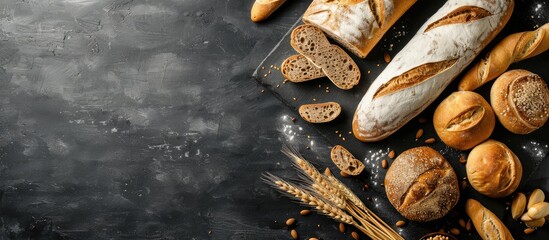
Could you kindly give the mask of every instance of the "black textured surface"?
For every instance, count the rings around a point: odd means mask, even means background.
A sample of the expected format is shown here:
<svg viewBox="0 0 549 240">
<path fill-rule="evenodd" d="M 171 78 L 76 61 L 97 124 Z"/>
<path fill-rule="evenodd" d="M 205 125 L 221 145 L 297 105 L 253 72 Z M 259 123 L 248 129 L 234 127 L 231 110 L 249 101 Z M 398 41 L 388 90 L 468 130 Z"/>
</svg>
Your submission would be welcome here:
<svg viewBox="0 0 549 240">
<path fill-rule="evenodd" d="M 301 152 L 320 167 L 332 166 L 328 153 L 333 140 L 325 138 L 316 128 L 301 121 L 291 122 L 294 112 L 250 78 L 254 70 L 299 17 L 310 1 L 289 1 L 267 22 L 257 25 L 248 20 L 252 1 L 221 0 L 0 0 L 0 144 L 0 239 L 289 239 L 289 232 L 283 223 L 289 216 L 298 218 L 297 229 L 302 237 L 315 236 L 325 239 L 349 239 L 349 231 L 343 236 L 333 220 L 315 214 L 305 217 L 297 216 L 301 207 L 276 193 L 259 180 L 262 172 L 269 171 L 284 177 L 294 177 L 289 162 L 279 151 L 283 141 L 301 147 Z M 370 206 L 386 200 L 382 192 L 360 190 L 364 180 L 343 179 L 362 197 L 371 196 Z M 547 186 L 546 172 L 537 172 L 534 185 Z M 374 209 L 383 217 L 395 216 L 394 209 Z M 410 239 L 418 238 L 409 226 L 402 232 Z M 412 145 L 401 145 L 398 151 Z"/>
</svg>

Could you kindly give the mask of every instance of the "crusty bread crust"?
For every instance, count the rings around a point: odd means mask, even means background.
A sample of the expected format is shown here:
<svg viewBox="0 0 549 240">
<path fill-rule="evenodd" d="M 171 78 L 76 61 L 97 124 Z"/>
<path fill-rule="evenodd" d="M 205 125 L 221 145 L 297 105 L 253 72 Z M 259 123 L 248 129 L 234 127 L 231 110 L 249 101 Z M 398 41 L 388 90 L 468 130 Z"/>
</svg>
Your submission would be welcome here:
<svg viewBox="0 0 549 240">
<path fill-rule="evenodd" d="M 396 158 L 387 172 L 384 183 L 387 196 L 392 205 L 406 218 L 411 220 L 423 222 L 434 220 L 443 217 L 455 206 L 459 199 L 460 194 L 456 175 L 453 169 L 443 156 L 435 150 L 429 147 L 416 147 L 403 152 Z"/>
<path fill-rule="evenodd" d="M 507 228 L 496 215 L 486 208 L 480 203 L 473 199 L 468 199 L 465 205 L 465 209 L 467 214 L 470 218 L 475 228 L 480 236 L 484 240 L 492 240 L 496 239 L 501 240 L 512 240 L 513 238 L 511 234 Z"/>
<path fill-rule="evenodd" d="M 303 17 L 304 22 L 315 26 L 323 30 L 326 34 L 359 57 L 365 58 L 368 54 L 392 25 L 417 1 L 415 0 L 339 0 L 332 1 L 318 0 L 314 0 L 306 11 Z"/>
<path fill-rule="evenodd" d="M 250 17 L 253 22 L 259 22 L 264 20 L 267 18 L 285 2 L 287 0 L 256 0 L 253 5 L 251 11 L 251 17 Z"/>
<path fill-rule="evenodd" d="M 543 126 L 547 121 L 549 117 L 549 90 L 544 80 L 539 76 L 526 70 L 516 69 L 507 72 L 500 76 L 494 83 L 491 89 L 490 97 L 492 105 L 500 123 L 508 130 L 516 134 L 527 134 L 536 130 Z"/>
<path fill-rule="evenodd" d="M 445 144 L 453 148 L 461 150 L 468 150 L 479 144 L 489 138 L 495 126 L 495 116 L 493 111 L 488 102 L 480 95 L 476 93 L 468 91 L 459 91 L 453 93 L 441 102 L 434 112 L 433 120 L 433 124 L 437 134 Z"/>
<path fill-rule="evenodd" d="M 480 193 L 490 197 L 497 198 L 508 196 L 514 192 L 520 184 L 522 177 L 522 166 L 520 161 L 516 155 L 503 143 L 493 140 L 488 140 L 472 149 L 468 157 L 466 165 L 467 178 L 468 178 L 471 186 Z"/>
<path fill-rule="evenodd" d="M 369 142 L 381 140 L 391 135 L 420 113 L 437 98 L 448 85 L 476 56 L 497 33 L 504 27 L 511 15 L 514 5 L 513 0 L 476 1 L 468 0 L 448 0 L 420 29 L 410 41 L 393 59 L 372 84 L 357 107 L 353 120 L 353 133 L 358 140 Z M 451 14 L 465 6 L 481 8 L 491 13 L 482 18 L 469 18 L 472 20 L 464 23 L 458 17 L 452 21 L 445 21 L 443 25 L 438 24 L 433 28 L 427 29 L 431 24 L 443 19 L 451 18 Z M 405 80 L 401 87 L 392 87 L 388 94 L 381 96 L 376 94 L 386 84 L 392 80 L 408 73 L 415 68 L 425 69 L 413 74 L 418 77 Z M 453 64 L 446 64 L 455 59 Z M 395 85 L 402 85 L 398 81 Z M 477 8 L 476 12 L 481 12 Z"/>
</svg>

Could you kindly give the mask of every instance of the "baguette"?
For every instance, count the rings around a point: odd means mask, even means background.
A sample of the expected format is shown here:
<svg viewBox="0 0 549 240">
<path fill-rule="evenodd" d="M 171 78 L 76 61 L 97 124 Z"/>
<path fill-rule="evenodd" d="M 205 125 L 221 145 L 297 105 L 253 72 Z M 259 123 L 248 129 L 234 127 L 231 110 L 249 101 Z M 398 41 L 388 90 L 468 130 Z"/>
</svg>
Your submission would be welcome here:
<svg viewBox="0 0 549 240">
<path fill-rule="evenodd" d="M 475 228 L 480 236 L 484 240 L 512 240 L 513 238 L 510 232 L 497 216 L 488 209 L 484 207 L 481 203 L 473 199 L 468 199 L 465 205 L 465 209 L 467 214 L 470 218 Z"/>
<path fill-rule="evenodd" d="M 350 89 L 359 83 L 361 75 L 359 68 L 350 56 L 342 49 L 339 46 L 331 44 L 321 30 L 311 25 L 301 25 L 293 30 L 291 36 L 291 44 L 294 49 L 308 59 L 313 64 L 317 67 L 322 69 L 323 73 L 339 88 L 345 90 Z"/>
<path fill-rule="evenodd" d="M 281 65 L 281 72 L 284 78 L 290 81 L 295 83 L 307 81 L 327 76 L 323 73 L 322 69 L 317 67 L 313 64 L 305 57 L 303 55 L 297 54 L 298 55 L 293 55 L 287 58 Z"/>
<path fill-rule="evenodd" d="M 256 0 L 253 5 L 251 11 L 251 20 L 254 22 L 259 22 L 264 20 L 269 17 L 272 13 L 282 5 L 286 0 Z"/>
<path fill-rule="evenodd" d="M 475 57 L 504 26 L 510 18 L 514 5 L 513 0 L 498 0 L 486 1 L 464 0 L 449 0 L 425 23 L 411 40 L 393 59 L 384 70 L 372 84 L 358 106 L 353 119 L 353 131 L 356 138 L 360 140 L 369 142 L 382 140 L 396 131 L 426 108 L 431 103 L 435 100 L 446 87 Z"/>
<path fill-rule="evenodd" d="M 487 57 L 481 60 L 470 70 L 468 71 L 458 85 L 459 90 L 467 90 L 471 91 L 479 87 L 485 83 L 494 79 L 506 71 L 506 70 L 512 63 L 536 56 L 549 49 L 549 23 L 547 23 L 536 30 L 512 34 L 505 38 L 500 42 L 488 53 Z"/>
<path fill-rule="evenodd" d="M 329 1 L 325 0 L 314 0 L 304 14 L 303 19 L 304 22 L 318 27 L 333 39 L 359 57 L 364 58 L 393 24 L 417 1 L 415 0 L 334 0 Z"/>
</svg>

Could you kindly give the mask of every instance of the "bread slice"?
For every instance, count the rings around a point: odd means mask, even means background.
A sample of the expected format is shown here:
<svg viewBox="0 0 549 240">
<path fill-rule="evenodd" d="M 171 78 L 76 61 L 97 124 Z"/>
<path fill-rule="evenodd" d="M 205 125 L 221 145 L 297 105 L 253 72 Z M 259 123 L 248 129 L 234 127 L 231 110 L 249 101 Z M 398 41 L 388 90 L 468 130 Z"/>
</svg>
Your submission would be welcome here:
<svg viewBox="0 0 549 240">
<path fill-rule="evenodd" d="M 338 88 L 346 90 L 350 89 L 358 84 L 361 76 L 359 68 L 350 56 L 342 49 L 339 46 L 331 44 L 321 30 L 314 26 L 310 25 L 301 25 L 294 29 L 291 36 L 291 44 L 294 49 L 305 57 L 317 67 L 321 68 L 324 73 Z"/>
<path fill-rule="evenodd" d="M 334 163 L 340 170 L 349 175 L 355 176 L 360 174 L 364 169 L 364 164 L 353 156 L 349 151 L 340 145 L 337 145 L 332 148 L 331 153 L 331 158 Z"/>
<path fill-rule="evenodd" d="M 301 117 L 306 121 L 312 123 L 322 123 L 329 122 L 335 119 L 341 112 L 341 106 L 336 102 L 324 102 L 326 103 L 310 104 L 306 104 L 299 107 L 298 111 Z"/>
<path fill-rule="evenodd" d="M 303 82 L 319 78 L 326 76 L 321 69 L 317 67 L 313 64 L 305 57 L 303 55 L 297 54 L 298 55 L 293 55 L 289 57 L 282 63 L 281 68 L 281 72 L 285 79 L 287 79 L 292 82 L 298 83 L 299 82 Z"/>
</svg>

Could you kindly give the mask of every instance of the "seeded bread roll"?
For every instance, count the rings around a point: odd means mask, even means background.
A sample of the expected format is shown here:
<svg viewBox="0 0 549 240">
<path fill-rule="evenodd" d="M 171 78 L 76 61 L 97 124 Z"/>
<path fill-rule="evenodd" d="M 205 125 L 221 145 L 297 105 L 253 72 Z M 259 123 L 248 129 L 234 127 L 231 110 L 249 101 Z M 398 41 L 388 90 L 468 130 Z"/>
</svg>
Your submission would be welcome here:
<svg viewBox="0 0 549 240">
<path fill-rule="evenodd" d="M 306 104 L 299 107 L 298 111 L 301 117 L 306 121 L 312 123 L 322 123 L 329 122 L 335 119 L 341 112 L 341 106 L 336 102 L 325 102 L 327 103 L 310 104 Z"/>
<path fill-rule="evenodd" d="M 294 49 L 308 59 L 313 64 L 317 67 L 322 69 L 323 73 L 340 89 L 347 90 L 358 84 L 361 76 L 360 70 L 352 58 L 342 49 L 339 46 L 331 44 L 321 30 L 311 25 L 302 25 L 297 27 L 292 31 L 291 38 L 291 44 Z"/>
<path fill-rule="evenodd" d="M 419 30 L 403 49 L 397 54 L 371 85 L 357 107 L 353 121 L 353 133 L 358 140 L 369 142 L 382 140 L 395 132 L 420 113 L 437 98 L 453 79 L 474 60 L 477 55 L 496 35 L 504 26 L 510 17 L 514 6 L 513 0 L 448 0 Z"/>
<path fill-rule="evenodd" d="M 491 89 L 491 103 L 499 120 L 504 127 L 515 134 L 527 134 L 536 130 L 543 126 L 547 121 L 549 117 L 549 90 L 546 83 L 540 76 L 525 70 L 518 69 L 509 71 L 500 76 L 494 83 Z"/>
<path fill-rule="evenodd" d="M 335 165 L 342 171 L 350 175 L 355 176 L 360 174 L 363 170 L 365 166 L 362 162 L 357 159 L 346 149 L 339 145 L 337 145 L 332 148 L 331 153 L 331 158 Z"/>
<path fill-rule="evenodd" d="M 493 198 L 499 198 L 507 196 L 514 192 L 520 184 L 522 176 L 522 166 L 520 161 L 516 155 L 503 143 L 493 140 L 487 140 L 487 141 L 473 148 L 468 157 L 466 167 L 467 177 L 472 187 L 480 193 Z"/>
<path fill-rule="evenodd" d="M 298 55 L 293 55 L 287 58 L 281 65 L 281 72 L 285 79 L 287 79 L 292 82 L 303 82 L 323 77 L 325 77 L 325 75 L 322 70 L 322 69 L 317 67 L 313 64 L 305 57 L 303 55 L 297 54 Z"/>
<path fill-rule="evenodd" d="M 440 153 L 429 147 L 416 147 L 403 152 L 394 161 L 387 172 L 384 183 L 387 196 L 392 205 L 406 218 L 415 221 L 425 222 L 441 218 L 449 212 L 456 204 L 460 195 L 456 174 L 450 165 Z"/>
<path fill-rule="evenodd" d="M 495 126 L 495 116 L 488 102 L 480 95 L 474 92 L 466 91 L 459 91 L 453 93 L 441 102 L 434 113 L 433 122 L 437 134 L 445 144 L 453 148 L 461 150 L 466 150 L 470 149 L 489 138 Z"/>
<path fill-rule="evenodd" d="M 465 205 L 465 209 L 467 214 L 470 218 L 475 228 L 480 236 L 484 240 L 512 240 L 513 238 L 511 234 L 507 228 L 496 215 L 486 208 L 480 203 L 473 199 L 468 199 Z"/>
<path fill-rule="evenodd" d="M 393 24 L 417 1 L 415 0 L 314 0 L 306 11 L 303 16 L 303 21 L 308 24 L 314 25 L 319 28 L 336 41 L 359 57 L 364 58 Z"/>
</svg>

